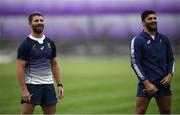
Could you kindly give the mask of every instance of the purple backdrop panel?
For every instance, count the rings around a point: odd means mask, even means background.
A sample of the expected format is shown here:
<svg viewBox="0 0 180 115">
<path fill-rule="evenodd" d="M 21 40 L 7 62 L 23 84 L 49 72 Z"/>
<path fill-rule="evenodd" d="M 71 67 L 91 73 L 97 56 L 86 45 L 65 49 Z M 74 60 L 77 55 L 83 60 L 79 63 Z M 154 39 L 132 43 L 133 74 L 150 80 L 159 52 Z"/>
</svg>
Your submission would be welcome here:
<svg viewBox="0 0 180 115">
<path fill-rule="evenodd" d="M 88 34 L 89 31 L 87 25 L 88 21 L 87 23 L 88 20 L 86 16 L 80 16 L 76 17 L 72 16 L 62 16 L 64 17 L 59 16 L 56 16 L 52 17 L 48 17 L 46 20 L 46 24 L 45 33 L 49 34 L 47 35 L 55 38 L 67 39 L 80 38 L 78 39 L 85 38 L 89 35 Z"/>
<path fill-rule="evenodd" d="M 3 33 L 3 36 L 9 39 L 24 39 L 23 37 L 27 36 L 29 33 L 31 31 L 27 22 L 28 21 L 23 19 L 25 18 L 19 17 L 5 17 L 7 18 L 3 18 L 3 22 L 2 26 L 3 28 L 1 29 Z"/>
<path fill-rule="evenodd" d="M 99 37 L 102 38 L 104 37 L 105 38 L 109 37 L 111 39 L 116 38 L 120 39 L 120 35 L 121 37 L 122 38 L 127 37 L 127 36 L 129 33 L 127 25 L 128 22 L 126 20 L 126 16 L 113 15 L 110 15 L 106 16 L 100 16 L 95 17 L 94 22 L 94 27 L 95 25 L 94 29 L 97 36 L 99 39 Z"/>
<path fill-rule="evenodd" d="M 99 38 L 118 39 L 129 38 L 130 36 L 134 36 L 140 32 L 142 31 L 142 27 L 141 23 L 140 16 L 135 14 L 131 14 L 129 15 L 103 15 L 90 17 L 88 16 L 47 16 L 45 19 L 45 34 L 52 38 L 53 39 L 88 39 Z M 8 39 L 24 39 L 25 36 L 29 35 L 31 31 L 29 26 L 28 23 L 27 17 L 21 16 L 23 17 L 10 16 L 6 17 L 0 18 L 0 37 L 4 37 Z M 180 16 L 168 15 L 158 15 L 158 30 L 168 36 L 179 36 L 180 22 Z"/>
<path fill-rule="evenodd" d="M 32 12 L 35 11 L 41 11 L 46 14 L 51 15 L 65 15 L 86 14 L 98 14 L 127 13 L 139 13 L 143 11 L 145 9 L 153 9 L 161 13 L 171 13 L 178 14 L 180 11 L 180 0 L 43 0 L 45 1 L 37 0 L 1 0 L 0 3 L 0 15 L 27 15 Z"/>
<path fill-rule="evenodd" d="M 164 15 L 159 17 L 158 18 L 158 30 L 167 35 L 171 36 L 175 36 L 179 35 L 180 23 L 180 17 L 178 20 L 178 17 L 173 17 L 169 15 Z"/>
</svg>

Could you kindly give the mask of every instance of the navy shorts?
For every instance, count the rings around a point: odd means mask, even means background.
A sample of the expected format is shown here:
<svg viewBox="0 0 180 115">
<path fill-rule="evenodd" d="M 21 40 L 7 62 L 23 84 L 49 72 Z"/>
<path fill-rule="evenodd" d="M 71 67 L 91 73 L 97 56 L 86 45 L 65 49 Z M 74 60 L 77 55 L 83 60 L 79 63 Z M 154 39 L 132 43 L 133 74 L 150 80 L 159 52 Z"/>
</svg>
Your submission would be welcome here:
<svg viewBox="0 0 180 115">
<path fill-rule="evenodd" d="M 55 105 L 57 102 L 56 94 L 55 89 L 53 84 L 39 84 L 41 85 L 37 84 L 26 84 L 29 91 L 32 96 L 31 97 L 30 103 L 29 101 L 27 102 L 23 100 L 22 99 L 21 103 L 29 103 L 31 104 L 44 106 L 45 104 L 45 106 L 48 105 Z"/>
<path fill-rule="evenodd" d="M 149 94 L 145 89 L 144 91 L 145 88 L 143 84 L 138 84 L 137 93 L 137 97 L 150 97 L 148 98 L 159 96 L 171 96 L 172 94 L 170 85 L 166 86 L 165 86 L 161 84 L 153 84 L 156 86 L 158 90 L 155 94 Z"/>
</svg>

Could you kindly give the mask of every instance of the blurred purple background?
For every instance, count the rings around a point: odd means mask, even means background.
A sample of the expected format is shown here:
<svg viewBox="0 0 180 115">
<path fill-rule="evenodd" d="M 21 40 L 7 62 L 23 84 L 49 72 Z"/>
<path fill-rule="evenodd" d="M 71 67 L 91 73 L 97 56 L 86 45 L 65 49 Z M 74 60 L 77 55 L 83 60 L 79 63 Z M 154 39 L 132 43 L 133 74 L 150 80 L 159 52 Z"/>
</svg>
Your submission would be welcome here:
<svg viewBox="0 0 180 115">
<path fill-rule="evenodd" d="M 152 9 L 156 11 L 158 19 L 158 27 L 159 31 L 174 39 L 180 36 L 180 0 L 43 0 L 0 0 L 0 39 L 23 39 L 30 33 L 30 29 L 28 25 L 28 15 L 32 12 L 36 11 L 40 11 L 45 14 L 45 19 L 46 23 L 45 30 L 45 34 L 53 39 L 101 39 L 131 39 L 133 36 L 142 31 L 140 16 L 141 12 L 146 9 Z"/>
</svg>

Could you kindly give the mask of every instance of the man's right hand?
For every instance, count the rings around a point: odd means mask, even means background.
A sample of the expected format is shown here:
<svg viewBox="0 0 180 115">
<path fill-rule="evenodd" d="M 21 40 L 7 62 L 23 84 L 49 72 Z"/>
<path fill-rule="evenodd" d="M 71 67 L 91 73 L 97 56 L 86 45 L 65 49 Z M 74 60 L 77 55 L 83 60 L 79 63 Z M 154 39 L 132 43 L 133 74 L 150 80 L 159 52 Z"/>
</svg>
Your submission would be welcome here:
<svg viewBox="0 0 180 115">
<path fill-rule="evenodd" d="M 29 89 L 26 89 L 22 91 L 22 97 L 24 101 L 29 102 L 30 102 L 31 98 L 31 96 L 32 96 L 28 90 Z"/>
<path fill-rule="evenodd" d="M 155 94 L 158 90 L 155 85 L 154 85 L 150 82 L 148 80 L 144 80 L 143 83 L 147 92 L 150 94 Z"/>
</svg>

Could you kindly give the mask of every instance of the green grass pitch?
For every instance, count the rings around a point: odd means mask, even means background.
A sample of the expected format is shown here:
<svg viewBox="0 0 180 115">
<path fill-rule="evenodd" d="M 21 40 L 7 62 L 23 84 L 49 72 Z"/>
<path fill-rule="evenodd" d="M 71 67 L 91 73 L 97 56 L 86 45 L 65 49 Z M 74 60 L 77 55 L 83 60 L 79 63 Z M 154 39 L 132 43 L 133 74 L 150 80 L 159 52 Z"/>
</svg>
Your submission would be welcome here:
<svg viewBox="0 0 180 115">
<path fill-rule="evenodd" d="M 129 58 L 127 59 L 110 59 L 106 58 L 100 59 L 93 59 L 73 60 L 63 58 L 60 60 L 61 72 L 65 93 L 65 95 L 63 99 L 58 102 L 57 107 L 57 114 L 81 114 L 79 113 L 86 114 L 120 114 L 118 113 L 130 114 L 134 112 L 135 103 L 135 99 L 137 83 L 137 79 L 133 71 L 130 66 L 130 62 Z M 8 114 L 16 113 L 20 113 L 20 98 L 21 100 L 20 90 L 16 74 L 16 67 L 15 62 L 11 63 L 5 64 L 0 64 L 0 114 L 5 113 L 10 113 Z M 180 113 L 179 105 L 180 103 L 180 71 L 177 69 L 180 68 L 180 59 L 176 59 L 176 63 L 175 74 L 172 83 L 173 96 L 172 101 L 172 113 Z M 155 102 L 153 98 L 146 113 L 159 113 Z M 37 106 L 34 113 L 41 113 L 41 107 Z"/>
</svg>

